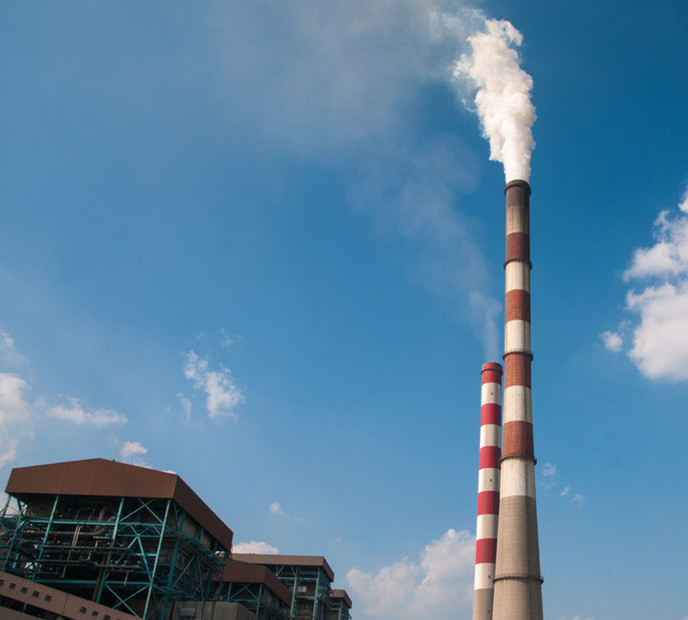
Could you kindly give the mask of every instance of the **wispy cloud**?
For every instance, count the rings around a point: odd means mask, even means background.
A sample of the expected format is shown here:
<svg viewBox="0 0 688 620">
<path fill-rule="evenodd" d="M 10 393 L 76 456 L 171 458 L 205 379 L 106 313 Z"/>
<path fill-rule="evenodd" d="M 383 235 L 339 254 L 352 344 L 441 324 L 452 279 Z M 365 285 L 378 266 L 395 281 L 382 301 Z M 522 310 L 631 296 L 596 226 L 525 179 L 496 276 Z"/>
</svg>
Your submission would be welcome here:
<svg viewBox="0 0 688 620">
<path fill-rule="evenodd" d="M 10 462 L 16 457 L 18 447 L 22 441 L 33 437 L 34 413 L 32 406 L 25 400 L 24 395 L 29 386 L 22 378 L 15 374 L 7 373 L 0 373 L 0 468 Z"/>
<path fill-rule="evenodd" d="M 442 620 L 456 617 L 457 611 L 468 608 L 472 602 L 475 538 L 467 531 L 457 531 L 450 529 L 441 538 L 426 545 L 418 560 L 405 558 L 391 565 L 383 567 L 375 574 L 366 573 L 356 568 L 347 573 L 348 585 L 362 606 L 364 615 L 414 620 Z"/>
<path fill-rule="evenodd" d="M 81 405 L 77 398 L 70 398 L 70 406 L 55 406 L 48 409 L 46 413 L 49 417 L 53 417 L 59 419 L 72 423 L 78 426 L 89 426 L 99 428 L 115 425 L 122 425 L 127 423 L 127 417 L 110 409 L 103 409 L 85 410 Z"/>
<path fill-rule="evenodd" d="M 177 398 L 179 399 L 182 409 L 183 415 L 186 420 L 190 420 L 192 409 L 192 405 L 191 400 L 186 397 L 181 393 L 177 393 Z"/>
<path fill-rule="evenodd" d="M 193 382 L 195 390 L 203 392 L 206 397 L 206 408 L 211 418 L 225 416 L 237 419 L 235 408 L 240 404 L 245 402 L 245 398 L 235 383 L 231 371 L 223 366 L 218 370 L 210 370 L 208 360 L 200 358 L 193 350 L 187 354 L 184 369 L 185 377 Z"/>
<path fill-rule="evenodd" d="M 249 542 L 240 542 L 232 545 L 232 552 L 237 553 L 271 554 L 278 554 L 280 549 L 265 542 L 259 541 L 251 541 Z"/>
<path fill-rule="evenodd" d="M 623 275 L 626 281 L 638 283 L 641 287 L 629 289 L 625 297 L 626 308 L 634 318 L 632 322 L 632 343 L 628 355 L 642 373 L 649 379 L 688 380 L 688 190 L 678 204 L 678 213 L 673 214 L 667 210 L 662 211 L 654 222 L 654 246 L 636 249 L 633 253 L 631 263 Z M 605 332 L 600 336 L 608 349 L 618 351 L 623 350 L 623 341 L 619 330 Z"/>
<path fill-rule="evenodd" d="M 372 149 L 374 155 L 370 160 L 366 158 L 359 175 L 352 183 L 349 192 L 350 201 L 358 208 L 369 214 L 383 235 L 404 240 L 410 249 L 407 267 L 412 281 L 429 292 L 450 312 L 460 311 L 460 318 L 470 322 L 483 340 L 488 360 L 499 356 L 497 317 L 502 305 L 490 293 L 491 276 L 475 233 L 476 222 L 459 210 L 459 195 L 476 187 L 478 165 L 475 155 L 466 149 L 457 137 L 437 136 L 422 143 L 378 146 Z"/>
<path fill-rule="evenodd" d="M 601 332 L 600 337 L 606 349 L 615 352 L 620 352 L 623 347 L 623 340 L 622 335 L 616 332 L 606 331 L 602 333 Z"/>
<path fill-rule="evenodd" d="M 549 463 L 545 463 L 543 467 L 542 474 L 542 475 L 546 477 L 550 477 L 554 476 L 557 472 L 557 467 L 555 464 Z"/>
<path fill-rule="evenodd" d="M 269 510 L 272 514 L 276 514 L 283 517 L 288 517 L 288 516 L 281 506 L 280 502 L 274 502 L 269 506 Z"/>
<path fill-rule="evenodd" d="M 210 59 L 217 62 L 219 78 L 215 87 L 224 111 L 223 120 L 240 133 L 250 128 L 252 143 L 287 152 L 322 165 L 354 155 L 361 165 L 353 171 L 346 195 L 354 206 L 365 210 L 385 235 L 404 240 L 410 279 L 436 296 L 450 313 L 460 313 L 459 319 L 468 321 L 485 342 L 485 354 L 489 360 L 499 355 L 497 322 L 502 303 L 494 298 L 494 283 L 475 234 L 475 223 L 462 212 L 461 197 L 477 188 L 482 160 L 457 132 L 438 131 L 427 140 L 418 131 L 417 105 L 428 85 L 455 90 L 457 82 L 451 71 L 456 58 L 469 49 L 468 35 L 486 27 L 487 21 L 476 11 L 461 11 L 470 4 L 464 0 L 396 0 L 392 2 L 349 1 L 335 5 L 312 3 L 281 3 L 259 20 L 249 20 L 229 2 L 211 22 L 235 24 L 232 36 L 218 28 L 207 31 L 203 44 Z M 270 46 L 257 44 L 268 37 L 274 44 Z"/>
<path fill-rule="evenodd" d="M 580 493 L 573 493 L 570 485 L 566 484 L 562 490 L 558 490 L 560 488 L 558 478 L 559 472 L 559 468 L 556 464 L 550 463 L 545 463 L 540 473 L 543 479 L 537 483 L 546 492 L 554 494 L 561 498 L 567 498 L 571 504 L 576 504 L 581 505 L 585 500 L 584 496 Z"/>
<path fill-rule="evenodd" d="M 22 366 L 28 363 L 27 359 L 17 351 L 14 341 L 10 334 L 4 331 L 0 331 L 0 359 L 13 366 Z"/>
<path fill-rule="evenodd" d="M 230 349 L 234 344 L 241 341 L 242 339 L 241 335 L 237 334 L 232 335 L 224 328 L 220 328 L 221 342 L 221 346 L 226 349 Z"/>
</svg>

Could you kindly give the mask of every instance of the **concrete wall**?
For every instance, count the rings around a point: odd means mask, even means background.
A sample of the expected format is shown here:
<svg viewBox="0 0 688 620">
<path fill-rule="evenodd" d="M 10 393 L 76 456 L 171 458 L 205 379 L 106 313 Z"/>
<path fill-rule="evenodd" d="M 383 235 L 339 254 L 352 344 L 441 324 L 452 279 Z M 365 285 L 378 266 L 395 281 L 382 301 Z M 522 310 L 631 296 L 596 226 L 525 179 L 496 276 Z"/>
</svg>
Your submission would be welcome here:
<svg viewBox="0 0 688 620">
<path fill-rule="evenodd" d="M 172 611 L 171 620 L 258 620 L 257 616 L 249 611 L 241 605 L 237 603 L 227 602 L 206 602 L 188 601 L 186 602 L 176 602 Z"/>
</svg>

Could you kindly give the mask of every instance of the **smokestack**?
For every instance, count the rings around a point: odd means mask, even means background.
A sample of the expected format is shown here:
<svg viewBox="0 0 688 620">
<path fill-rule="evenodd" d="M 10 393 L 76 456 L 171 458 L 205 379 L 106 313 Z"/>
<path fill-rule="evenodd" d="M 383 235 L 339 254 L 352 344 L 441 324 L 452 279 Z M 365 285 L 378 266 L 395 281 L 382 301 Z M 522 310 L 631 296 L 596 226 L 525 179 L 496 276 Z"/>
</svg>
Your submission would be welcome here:
<svg viewBox="0 0 688 620">
<path fill-rule="evenodd" d="M 504 364 L 505 368 L 503 443 L 501 463 L 501 483 L 493 615 L 493 620 L 542 620 L 543 616 L 535 490 L 531 382 L 530 276 L 529 209 L 530 186 L 524 180 L 513 180 L 506 185 L 505 336 Z"/>
<path fill-rule="evenodd" d="M 502 390 L 502 366 L 497 363 L 485 363 L 482 368 L 480 449 L 479 464 L 478 505 L 476 536 L 476 557 L 473 612 L 473 620 L 492 620 L 496 549 L 497 543 L 499 501 L 501 444 Z"/>
</svg>

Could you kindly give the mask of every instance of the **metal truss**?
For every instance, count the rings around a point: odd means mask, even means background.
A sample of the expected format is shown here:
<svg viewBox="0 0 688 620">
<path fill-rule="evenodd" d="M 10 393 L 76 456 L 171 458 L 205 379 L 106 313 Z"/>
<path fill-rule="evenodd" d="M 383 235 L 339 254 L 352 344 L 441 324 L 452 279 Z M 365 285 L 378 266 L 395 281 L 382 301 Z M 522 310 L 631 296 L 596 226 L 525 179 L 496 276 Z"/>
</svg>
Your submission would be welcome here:
<svg viewBox="0 0 688 620">
<path fill-rule="evenodd" d="M 329 611 L 331 581 L 320 567 L 285 565 L 270 566 L 270 568 L 281 582 L 292 590 L 292 598 L 291 617 L 295 620 L 327 620 Z"/>
<path fill-rule="evenodd" d="M 170 499 L 122 498 L 54 496 L 21 502 L 19 515 L 0 514 L 0 566 L 3 570 L 60 589 L 149 620 L 162 620 L 174 600 L 210 600 L 214 596 L 212 576 L 222 572 L 225 562 L 225 549 Z"/>
<path fill-rule="evenodd" d="M 241 583 L 231 582 L 226 584 L 226 589 L 222 594 L 221 600 L 239 603 L 257 616 L 259 620 L 292 620 L 287 610 L 281 608 L 271 600 L 274 596 L 264 584 L 260 583 Z"/>
</svg>

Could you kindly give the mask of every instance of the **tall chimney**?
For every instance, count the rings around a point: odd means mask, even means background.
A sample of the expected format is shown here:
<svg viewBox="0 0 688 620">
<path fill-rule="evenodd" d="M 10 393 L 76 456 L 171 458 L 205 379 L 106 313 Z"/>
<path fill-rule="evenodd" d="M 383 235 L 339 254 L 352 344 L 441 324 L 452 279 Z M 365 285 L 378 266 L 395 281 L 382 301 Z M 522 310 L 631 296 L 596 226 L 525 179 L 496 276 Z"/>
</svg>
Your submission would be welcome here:
<svg viewBox="0 0 688 620">
<path fill-rule="evenodd" d="M 485 363 L 482 368 L 480 449 L 479 463 L 478 504 L 476 535 L 476 557 L 473 614 L 473 620 L 492 620 L 496 549 L 497 543 L 499 501 L 501 444 L 502 390 L 502 366 L 497 363 Z"/>
<path fill-rule="evenodd" d="M 530 187 L 525 180 L 513 180 L 506 185 L 505 338 L 504 364 L 505 368 L 503 446 L 501 464 L 501 486 L 494 596 L 493 620 L 542 620 L 543 614 L 535 490 L 531 379 L 530 279 L 529 207 Z"/>
</svg>

